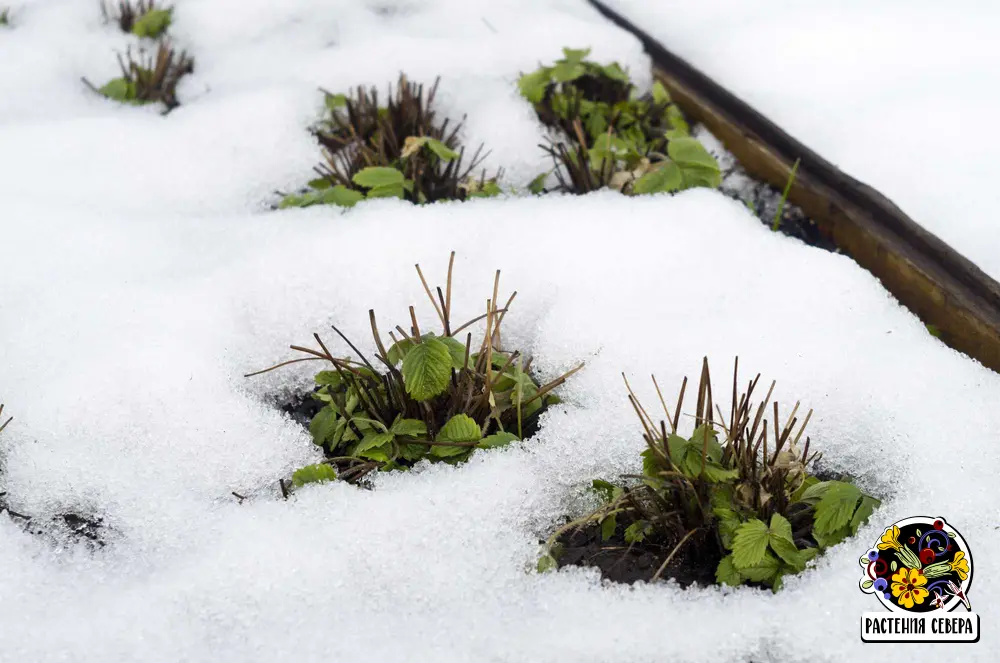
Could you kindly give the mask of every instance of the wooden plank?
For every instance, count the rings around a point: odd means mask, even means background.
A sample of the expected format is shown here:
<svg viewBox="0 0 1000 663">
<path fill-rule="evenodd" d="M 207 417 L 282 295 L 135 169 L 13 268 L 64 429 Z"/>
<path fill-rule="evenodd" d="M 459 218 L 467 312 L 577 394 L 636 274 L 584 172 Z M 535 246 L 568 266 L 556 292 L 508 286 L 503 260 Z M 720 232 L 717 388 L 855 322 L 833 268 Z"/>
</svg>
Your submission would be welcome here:
<svg viewBox="0 0 1000 663">
<path fill-rule="evenodd" d="M 844 253 L 875 275 L 896 298 L 926 323 L 936 327 L 943 342 L 1000 372 L 1000 284 L 936 236 L 921 227 L 882 194 L 846 174 L 782 130 L 778 126 L 598 0 L 589 0 L 604 15 L 642 41 L 654 64 L 654 73 L 689 117 L 704 124 L 732 152 L 750 175 L 783 190 L 795 161 L 801 160 L 789 200 L 804 210 Z"/>
</svg>

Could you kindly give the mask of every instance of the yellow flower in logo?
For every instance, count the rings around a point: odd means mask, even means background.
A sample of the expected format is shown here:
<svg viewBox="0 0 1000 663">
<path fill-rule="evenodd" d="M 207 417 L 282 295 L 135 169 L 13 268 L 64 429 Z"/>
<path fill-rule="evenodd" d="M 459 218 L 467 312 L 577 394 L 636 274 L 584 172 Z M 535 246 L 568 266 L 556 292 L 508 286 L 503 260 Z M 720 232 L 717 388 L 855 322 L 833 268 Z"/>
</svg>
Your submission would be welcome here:
<svg viewBox="0 0 1000 663">
<path fill-rule="evenodd" d="M 878 549 L 883 550 L 892 549 L 899 550 L 901 546 L 898 539 L 901 530 L 897 526 L 893 526 L 885 531 L 881 537 L 880 541 L 877 545 Z"/>
<path fill-rule="evenodd" d="M 899 604 L 906 609 L 912 609 L 915 604 L 922 604 L 924 600 L 929 594 L 928 590 L 924 587 L 928 581 L 920 570 L 901 567 L 897 573 L 892 576 L 892 595 L 897 598 Z"/>
<path fill-rule="evenodd" d="M 959 550 L 949 564 L 951 569 L 952 570 L 957 572 L 961 580 L 964 581 L 968 576 L 969 570 L 968 561 L 965 557 L 965 553 Z"/>
</svg>

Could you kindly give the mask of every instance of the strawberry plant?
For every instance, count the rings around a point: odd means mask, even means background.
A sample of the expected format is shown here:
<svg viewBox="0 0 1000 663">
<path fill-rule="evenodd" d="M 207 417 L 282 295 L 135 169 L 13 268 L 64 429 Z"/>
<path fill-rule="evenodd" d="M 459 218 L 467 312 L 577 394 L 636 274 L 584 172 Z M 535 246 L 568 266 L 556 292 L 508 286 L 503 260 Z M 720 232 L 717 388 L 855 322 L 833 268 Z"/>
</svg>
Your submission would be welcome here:
<svg viewBox="0 0 1000 663">
<path fill-rule="evenodd" d="M 156 39 L 163 35 L 169 27 L 172 19 L 173 7 L 161 7 L 157 5 L 156 0 L 139 0 L 134 3 L 130 0 L 119 0 L 116 5 L 102 4 L 101 8 L 106 21 L 112 21 L 118 24 L 122 31 L 143 38 Z"/>
<path fill-rule="evenodd" d="M 655 83 L 650 94 L 640 95 L 623 69 L 616 63 L 601 65 L 585 59 L 590 49 L 564 49 L 564 58 L 520 77 L 519 86 L 522 96 L 532 103 L 540 120 L 554 131 L 554 135 L 543 148 L 553 160 L 558 190 L 583 193 L 603 188 L 611 188 L 631 195 L 677 191 L 694 187 L 718 188 L 722 180 L 718 163 L 690 133 L 689 125 L 661 83 Z M 533 190 L 540 190 L 542 178 Z"/>
<path fill-rule="evenodd" d="M 390 87 L 386 105 L 380 105 L 377 89 L 360 87 L 351 95 L 324 93 L 327 117 L 312 130 L 322 148 L 324 161 L 314 169 L 319 177 L 310 181 L 307 190 L 284 196 L 277 207 L 282 208 L 329 204 L 350 207 L 365 199 L 390 197 L 421 203 L 495 196 L 502 192 L 497 182 L 501 171 L 489 179 L 484 171 L 477 178 L 473 173 L 487 156 L 480 145 L 465 166 L 465 149 L 459 143 L 460 122 L 449 128 L 449 120 L 438 121 L 433 105 L 437 82 L 425 93 L 423 86 L 411 82 L 402 74 L 394 93 Z"/>
<path fill-rule="evenodd" d="M 760 378 L 759 374 L 738 399 L 738 361 L 734 373 L 728 423 L 713 402 L 708 363 L 705 359 L 697 392 L 693 433 L 682 436 L 680 426 L 687 379 L 683 382 L 672 416 L 653 378 L 665 418 L 657 424 L 628 387 L 629 400 L 641 423 L 646 447 L 642 454 L 642 473 L 620 483 L 597 480 L 593 485 L 604 503 L 595 511 L 558 529 L 548 540 L 538 567 L 543 570 L 558 566 L 563 543 L 574 530 L 590 527 L 606 547 L 629 552 L 635 547 L 652 546 L 658 553 L 658 567 L 649 579 L 656 580 L 666 573 L 682 572 L 683 565 L 712 565 L 716 582 L 732 585 L 753 584 L 779 589 L 783 576 L 800 572 L 812 558 L 856 532 L 880 503 L 846 480 L 822 480 L 810 470 L 820 453 L 810 453 L 810 439 L 801 440 L 812 411 L 800 423 L 798 402 L 781 426 L 777 402 L 771 403 L 774 382 L 761 403 L 755 407 L 751 399 Z"/>
<path fill-rule="evenodd" d="M 176 95 L 176 87 L 181 78 L 193 71 L 193 60 L 183 52 L 178 54 L 169 44 L 162 41 L 158 43 L 155 56 L 140 48 L 136 56 L 129 48 L 124 59 L 119 53 L 118 60 L 122 75 L 97 88 L 84 78 L 84 82 L 96 92 L 110 99 L 124 103 L 142 105 L 159 102 L 163 104 L 168 112 L 179 105 Z"/>
<path fill-rule="evenodd" d="M 419 324 L 412 305 L 408 329 L 398 326 L 388 333 L 389 346 L 378 329 L 374 310 L 368 314 L 376 352 L 371 360 L 334 326 L 334 330 L 353 351 L 356 358 L 334 356 L 318 334 L 314 335 L 317 348 L 291 346 L 303 356 L 250 375 L 254 375 L 297 362 L 318 360 L 329 366 L 315 375 L 317 388 L 310 396 L 320 404 L 309 426 L 314 442 L 325 450 L 325 461 L 298 470 L 293 477 L 293 485 L 336 479 L 357 482 L 374 470 L 405 469 L 422 460 L 459 463 L 479 449 L 501 447 L 530 436 L 542 411 L 557 400 L 551 392 L 583 365 L 541 386 L 530 374 L 531 360 L 517 350 L 503 348 L 500 330 L 516 294 L 511 294 L 502 308 L 498 305 L 500 272 L 496 273 L 492 295 L 487 301 L 485 313 L 459 326 L 453 323 L 451 301 L 454 253 L 452 253 L 445 287 L 431 291 L 418 264 L 417 273 L 436 312 L 441 329 L 436 333 Z M 474 343 L 472 332 L 461 333 L 481 321 L 485 327 L 482 338 Z"/>
</svg>

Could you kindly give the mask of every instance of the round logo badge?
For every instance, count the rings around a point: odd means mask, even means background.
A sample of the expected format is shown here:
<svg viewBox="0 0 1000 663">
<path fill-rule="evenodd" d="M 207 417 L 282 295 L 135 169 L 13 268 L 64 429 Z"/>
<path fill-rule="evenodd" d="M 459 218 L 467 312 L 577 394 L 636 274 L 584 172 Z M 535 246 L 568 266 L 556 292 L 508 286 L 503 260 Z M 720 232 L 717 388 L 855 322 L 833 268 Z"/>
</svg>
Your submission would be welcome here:
<svg viewBox="0 0 1000 663">
<path fill-rule="evenodd" d="M 973 573 L 973 562 L 970 549 L 960 534 L 942 518 L 910 517 L 899 521 L 887 527 L 872 549 L 858 561 L 865 571 L 858 585 L 865 594 L 874 594 L 887 609 L 894 612 L 922 613 L 940 610 L 950 611 L 961 605 L 971 611 L 968 595 Z"/>
</svg>

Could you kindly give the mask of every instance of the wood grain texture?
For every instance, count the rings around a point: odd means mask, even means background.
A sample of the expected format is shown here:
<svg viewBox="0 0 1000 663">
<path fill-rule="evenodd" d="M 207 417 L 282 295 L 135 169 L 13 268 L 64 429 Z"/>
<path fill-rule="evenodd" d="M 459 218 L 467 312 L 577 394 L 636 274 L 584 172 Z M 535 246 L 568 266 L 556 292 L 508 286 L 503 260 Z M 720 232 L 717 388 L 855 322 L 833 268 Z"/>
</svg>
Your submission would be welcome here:
<svg viewBox="0 0 1000 663">
<path fill-rule="evenodd" d="M 739 161 L 750 175 L 783 190 L 795 161 L 801 161 L 788 199 L 804 210 L 841 250 L 876 276 L 895 297 L 926 323 L 936 327 L 943 342 L 1000 372 L 1000 284 L 936 236 L 921 227 L 882 194 L 846 174 L 782 130 L 764 116 L 597 0 L 589 0 L 601 13 L 640 39 L 653 60 L 655 77 L 662 82 L 680 108 L 694 121 L 703 123 Z"/>
</svg>

